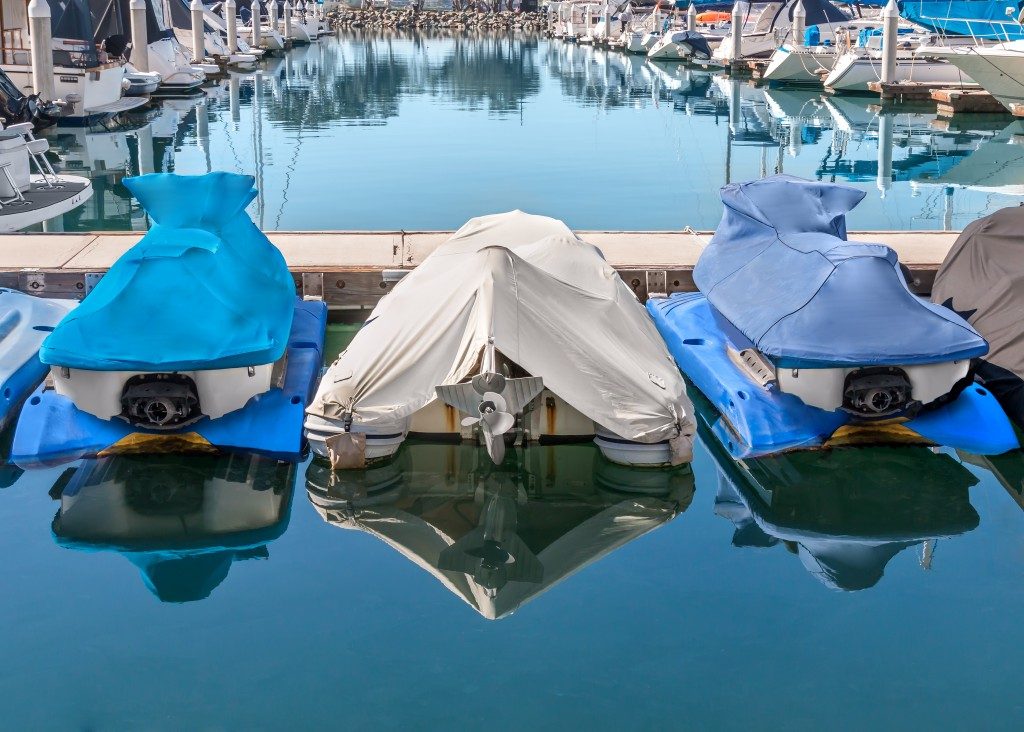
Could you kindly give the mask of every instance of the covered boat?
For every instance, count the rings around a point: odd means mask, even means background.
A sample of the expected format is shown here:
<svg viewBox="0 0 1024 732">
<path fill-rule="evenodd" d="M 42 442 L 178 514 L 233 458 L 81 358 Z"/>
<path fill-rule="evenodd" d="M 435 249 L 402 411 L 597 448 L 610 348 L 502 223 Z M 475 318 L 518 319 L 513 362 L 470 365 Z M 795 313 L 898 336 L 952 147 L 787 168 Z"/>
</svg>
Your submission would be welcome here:
<svg viewBox="0 0 1024 732">
<path fill-rule="evenodd" d="M 987 353 L 987 342 L 961 317 L 910 292 L 894 250 L 883 245 L 847 241 L 845 215 L 866 195 L 858 189 L 781 175 L 722 188 L 724 215 L 715 235 L 695 266 L 694 280 L 700 291 L 650 301 L 647 305 L 681 369 L 726 417 L 730 435 L 722 435 L 737 457 L 853 440 L 864 441 L 909 440 L 956 446 L 982 453 L 999 453 L 1017 447 L 1017 440 L 1003 410 L 986 390 L 973 383 L 970 360 Z"/>
<path fill-rule="evenodd" d="M 493 468 L 484 450 L 470 445 L 431 445 L 411 444 L 393 461 L 340 476 L 314 461 L 306 474 L 310 502 L 325 521 L 337 527 L 370 534 L 424 570 L 488 621 L 504 618 L 593 563 L 673 520 L 690 506 L 693 495 L 693 475 L 688 466 L 658 471 L 636 471 L 606 462 L 591 444 L 514 448 L 502 468 Z"/>
<path fill-rule="evenodd" d="M 146 587 L 162 602 L 179 603 L 204 600 L 225 580 L 234 562 L 269 558 L 268 544 L 283 534 L 287 526 L 297 466 L 254 455 L 225 456 L 174 456 L 146 457 L 116 456 L 87 461 L 62 473 L 49 493 L 61 503 L 51 525 L 56 543 L 62 547 L 84 552 L 116 552 L 136 566 Z"/>
<path fill-rule="evenodd" d="M 740 7 L 743 23 L 739 28 L 731 27 L 729 33 L 714 50 L 713 59 L 724 64 L 741 60 L 733 58 L 732 36 L 737 33 L 742 34 L 740 50 L 743 58 L 767 58 L 785 41 L 790 37 L 793 24 L 793 15 L 798 2 L 802 3 L 805 13 L 805 28 L 816 30 L 821 39 L 832 39 L 834 27 L 849 22 L 849 16 L 827 0 L 765 0 L 759 1 L 737 0 L 736 4 Z"/>
<path fill-rule="evenodd" d="M 1017 425 L 1024 428 L 1024 291 L 1024 207 L 1018 206 L 1002 209 L 967 226 L 947 254 L 936 276 L 932 291 L 932 300 L 963 317 L 986 338 L 990 346 L 987 353 L 979 356 L 974 369 L 979 381 L 994 394 Z"/>
<path fill-rule="evenodd" d="M 691 457 L 693 423 L 683 381 L 644 309 L 597 248 L 581 240 L 561 221 L 515 211 L 472 219 L 427 258 L 382 299 L 351 344 L 330 367 L 308 412 L 306 427 L 312 449 L 340 468 L 354 468 L 394 454 L 408 433 L 450 438 L 480 436 L 495 462 L 501 462 L 506 440 L 595 439 L 611 460 L 630 464 L 661 465 L 686 463 Z"/>
<path fill-rule="evenodd" d="M 160 174 L 129 178 L 123 181 L 153 219 L 153 226 L 142 240 L 119 258 L 76 310 L 59 324 L 42 345 L 40 360 L 51 368 L 50 382 L 34 394 L 21 414 L 14 442 L 13 457 L 21 465 L 55 462 L 106 452 L 188 448 L 252 451 L 290 459 L 298 458 L 302 448 L 302 415 L 321 366 L 326 310 L 324 303 L 296 301 L 294 284 L 282 255 L 253 223 L 245 210 L 256 194 L 251 176 L 214 172 L 200 177 Z"/>
</svg>

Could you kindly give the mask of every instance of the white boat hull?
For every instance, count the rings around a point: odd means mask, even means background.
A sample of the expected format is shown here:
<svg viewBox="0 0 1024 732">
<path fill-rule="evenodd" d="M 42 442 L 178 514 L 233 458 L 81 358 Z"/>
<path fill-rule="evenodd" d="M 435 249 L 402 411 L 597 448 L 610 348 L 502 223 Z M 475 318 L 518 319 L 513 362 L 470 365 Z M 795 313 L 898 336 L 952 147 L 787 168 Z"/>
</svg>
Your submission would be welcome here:
<svg viewBox="0 0 1024 732">
<path fill-rule="evenodd" d="M 108 64 L 104 66 L 90 69 L 70 67 L 55 67 L 55 92 L 58 99 L 78 98 L 77 102 L 67 108 L 62 120 L 73 123 L 86 124 L 145 104 L 147 100 L 140 98 L 123 98 L 123 85 L 125 68 L 118 64 Z M 2 64 L 1 68 L 26 95 L 34 93 L 31 66 L 18 64 Z"/>
<path fill-rule="evenodd" d="M 805 46 L 797 47 L 782 46 L 773 53 L 768 66 L 762 76 L 763 80 L 791 83 L 821 84 L 824 76 L 831 72 L 838 58 L 835 48 L 818 46 L 812 47 Z"/>
<path fill-rule="evenodd" d="M 996 98 L 999 102 L 1008 107 L 1013 104 L 1024 104 L 1024 41 L 1015 41 L 988 47 L 958 46 L 928 49 L 928 54 L 938 56 L 955 66 Z"/>
<path fill-rule="evenodd" d="M 832 70 L 823 82 L 825 87 L 836 91 L 851 92 L 870 92 L 869 84 L 880 81 L 882 63 L 881 58 L 874 55 L 862 55 L 846 53 L 837 60 Z M 897 58 L 896 82 L 945 83 L 953 85 L 973 82 L 959 68 L 944 61 L 912 57 Z"/>
<path fill-rule="evenodd" d="M 70 212 L 90 199 L 93 193 L 91 182 L 84 177 L 62 174 L 58 177 L 66 184 L 73 184 L 73 189 L 65 187 L 62 191 L 50 191 L 43 187 L 45 182 L 41 175 L 31 175 L 31 187 L 21 192 L 27 201 L 34 201 L 38 197 L 47 203 L 29 208 L 19 205 L 5 205 L 0 211 L 0 232 L 11 232 L 35 225 Z"/>
</svg>

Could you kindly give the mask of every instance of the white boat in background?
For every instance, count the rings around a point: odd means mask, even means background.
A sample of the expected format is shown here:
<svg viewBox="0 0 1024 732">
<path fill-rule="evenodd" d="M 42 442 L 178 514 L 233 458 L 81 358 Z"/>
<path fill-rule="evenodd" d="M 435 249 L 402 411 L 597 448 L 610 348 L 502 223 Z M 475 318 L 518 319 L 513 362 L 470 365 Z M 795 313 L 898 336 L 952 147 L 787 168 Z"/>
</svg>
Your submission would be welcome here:
<svg viewBox="0 0 1024 732">
<path fill-rule="evenodd" d="M 806 15 L 806 28 L 817 28 L 822 39 L 830 39 L 833 34 L 833 28 L 849 22 L 849 16 L 827 0 L 770 0 L 766 2 L 751 2 L 740 0 L 736 3 L 742 11 L 744 22 L 739 29 L 732 27 L 715 50 L 712 58 L 716 63 L 727 64 L 740 59 L 733 59 L 732 37 L 738 32 L 742 33 L 740 52 L 743 59 L 768 58 L 782 44 L 788 40 L 792 41 L 792 17 L 796 2 L 802 2 Z"/>
<path fill-rule="evenodd" d="M 49 147 L 48 140 L 34 138 L 32 122 L 24 122 L 0 129 L 0 232 L 10 232 L 34 225 L 68 212 L 84 203 L 92 196 L 93 190 L 90 181 L 82 177 L 55 173 L 46 157 Z M 34 166 L 36 173 L 31 172 Z"/>
<path fill-rule="evenodd" d="M 945 61 L 956 68 L 963 76 L 968 77 L 980 85 L 1008 109 L 1015 105 L 1024 105 L 1024 40 L 1015 40 L 987 46 L 979 45 L 930 45 L 922 47 L 919 52 Z"/>
<path fill-rule="evenodd" d="M 67 2 L 48 0 L 51 12 L 52 44 L 55 98 L 65 103 L 61 123 L 89 125 L 148 103 L 146 98 L 124 96 L 126 70 L 122 62 L 113 60 L 97 46 L 92 18 L 86 0 Z M 27 4 L 8 1 L 3 3 L 3 32 L 0 36 L 1 68 L 18 88 L 27 95 L 33 93 L 33 87 Z"/>
<path fill-rule="evenodd" d="M 692 409 L 682 380 L 644 308 L 595 247 L 581 240 L 560 221 L 517 211 L 472 219 L 407 275 L 379 302 L 366 324 L 328 370 L 307 413 L 306 432 L 312 450 L 338 468 L 359 468 L 394 455 L 409 434 L 435 438 L 480 440 L 495 463 L 502 463 L 507 443 L 552 440 L 593 440 L 610 461 L 633 465 L 676 465 L 690 460 L 694 427 Z"/>
<path fill-rule="evenodd" d="M 839 92 L 868 92 L 870 83 L 881 81 L 882 62 L 881 51 L 871 48 L 854 48 L 837 58 L 830 72 L 823 80 L 825 88 Z M 922 55 L 911 49 L 897 52 L 895 81 L 900 82 L 915 82 L 932 84 L 967 85 L 975 82 L 961 70 L 944 60 Z"/>
<path fill-rule="evenodd" d="M 648 58 L 655 60 L 684 60 L 688 59 L 701 60 L 707 60 L 711 57 L 713 49 L 708 38 L 696 31 L 680 30 L 673 30 L 664 34 L 647 53 Z M 721 37 L 714 39 L 715 43 L 721 43 Z"/>
</svg>

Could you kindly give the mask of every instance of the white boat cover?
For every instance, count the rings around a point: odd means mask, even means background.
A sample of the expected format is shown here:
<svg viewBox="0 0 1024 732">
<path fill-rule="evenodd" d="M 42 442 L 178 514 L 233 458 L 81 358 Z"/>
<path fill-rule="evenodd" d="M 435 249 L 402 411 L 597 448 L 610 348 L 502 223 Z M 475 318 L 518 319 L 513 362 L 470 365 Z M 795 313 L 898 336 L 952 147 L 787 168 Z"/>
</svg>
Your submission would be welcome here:
<svg viewBox="0 0 1024 732">
<path fill-rule="evenodd" d="M 646 311 L 596 247 L 581 240 L 562 221 L 515 211 L 472 219 L 395 286 L 393 292 L 382 299 L 363 328 L 327 372 L 307 413 L 327 419 L 341 419 L 351 411 L 353 423 L 369 426 L 395 425 L 435 399 L 435 386 L 459 383 L 478 371 L 485 346 L 491 336 L 498 351 L 531 374 L 578 411 L 619 437 L 645 443 L 672 440 L 679 463 L 689 459 L 695 427 L 683 380 Z"/>
</svg>

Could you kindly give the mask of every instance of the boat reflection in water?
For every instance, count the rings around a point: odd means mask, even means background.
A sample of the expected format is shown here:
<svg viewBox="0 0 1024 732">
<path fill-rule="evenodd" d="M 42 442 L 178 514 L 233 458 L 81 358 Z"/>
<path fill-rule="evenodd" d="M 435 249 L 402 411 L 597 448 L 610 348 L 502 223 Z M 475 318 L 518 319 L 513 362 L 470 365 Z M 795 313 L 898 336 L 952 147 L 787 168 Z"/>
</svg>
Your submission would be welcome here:
<svg viewBox="0 0 1024 732">
<path fill-rule="evenodd" d="M 781 544 L 797 555 L 807 571 L 829 588 L 851 591 L 864 590 L 878 584 L 889 561 L 905 549 L 921 545 L 921 564 L 929 569 L 936 540 L 969 532 L 979 525 L 979 516 L 969 501 L 969 488 L 979 481 L 952 456 L 923 447 L 865 447 L 793 452 L 767 458 L 734 461 L 711 432 L 711 424 L 720 419 L 701 397 L 698 411 L 699 437 L 717 463 L 716 513 L 734 523 L 733 546 L 763 549 Z"/>
<path fill-rule="evenodd" d="M 372 534 L 421 567 L 487 619 L 503 618 L 582 568 L 675 518 L 689 506 L 693 495 L 693 478 L 688 466 L 669 470 L 624 468 L 605 461 L 593 445 L 534 446 L 510 450 L 502 467 L 494 467 L 483 449 L 470 445 L 425 445 L 409 441 L 391 463 L 361 471 L 334 472 L 325 464 L 313 461 L 307 472 L 307 488 L 311 502 L 327 523 Z"/>
<path fill-rule="evenodd" d="M 163 602 L 186 602 L 205 599 L 224 581 L 234 561 L 269 558 L 267 546 L 286 529 L 296 472 L 296 466 L 257 456 L 150 456 L 119 456 L 87 460 L 63 473 L 50 492 L 61 504 L 51 526 L 58 545 L 81 551 L 115 551 L 137 566 L 148 589 Z"/>
</svg>

